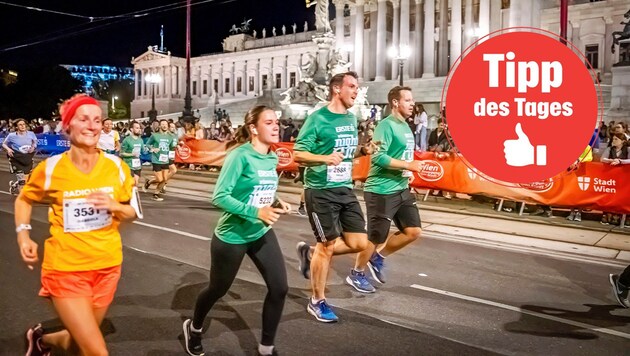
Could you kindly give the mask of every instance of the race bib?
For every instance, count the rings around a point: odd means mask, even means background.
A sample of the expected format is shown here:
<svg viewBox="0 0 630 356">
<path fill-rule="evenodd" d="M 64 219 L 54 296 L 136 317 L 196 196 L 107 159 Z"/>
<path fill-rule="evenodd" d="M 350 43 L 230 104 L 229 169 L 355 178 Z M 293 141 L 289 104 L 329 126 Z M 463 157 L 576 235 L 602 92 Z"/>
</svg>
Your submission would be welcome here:
<svg viewBox="0 0 630 356">
<path fill-rule="evenodd" d="M 255 192 L 250 195 L 249 201 L 249 205 L 259 208 L 270 205 L 274 202 L 275 196 L 275 190 L 267 190 L 265 191 L 261 191 Z"/>
<path fill-rule="evenodd" d="M 100 229 L 108 226 L 112 224 L 112 215 L 107 209 L 95 209 L 92 204 L 88 203 L 86 198 L 77 198 L 75 199 L 64 199 L 63 203 L 64 225 L 64 232 L 86 232 Z"/>
<path fill-rule="evenodd" d="M 27 152 L 28 154 L 31 148 L 31 145 L 22 145 L 24 146 L 20 146 L 19 149 L 20 152 L 26 154 Z"/>
<path fill-rule="evenodd" d="M 175 158 L 175 151 L 169 151 L 168 153 L 168 157 L 170 160 L 174 160 Z"/>
<path fill-rule="evenodd" d="M 413 172 L 408 170 L 403 170 L 402 173 L 402 177 L 406 177 L 407 178 L 412 176 L 413 174 Z"/>
<path fill-rule="evenodd" d="M 167 163 L 168 161 L 168 155 L 164 154 L 160 154 L 158 159 L 160 163 L 161 162 Z"/>
<path fill-rule="evenodd" d="M 352 162 L 342 162 L 336 166 L 327 166 L 327 182 L 345 182 L 351 180 L 352 166 Z"/>
<path fill-rule="evenodd" d="M 138 158 L 133 158 L 131 161 L 132 165 L 131 165 L 133 169 L 137 169 L 141 168 L 141 160 Z"/>
</svg>

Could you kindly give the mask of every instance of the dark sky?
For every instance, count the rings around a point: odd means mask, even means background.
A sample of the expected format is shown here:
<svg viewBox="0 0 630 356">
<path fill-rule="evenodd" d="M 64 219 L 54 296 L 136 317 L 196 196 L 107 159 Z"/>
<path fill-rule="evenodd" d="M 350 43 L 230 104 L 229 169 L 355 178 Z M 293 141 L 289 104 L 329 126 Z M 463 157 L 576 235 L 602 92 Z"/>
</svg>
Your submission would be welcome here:
<svg viewBox="0 0 630 356">
<path fill-rule="evenodd" d="M 185 7 L 167 11 L 153 10 L 143 17 L 95 21 L 91 23 L 88 19 L 31 10 L 7 5 L 0 1 L 0 68 L 18 68 L 55 64 L 82 64 L 130 66 L 131 57 L 141 55 L 149 45 L 159 45 L 160 24 L 165 26 L 165 46 L 175 55 L 184 57 L 185 53 Z M 314 28 L 314 8 L 306 9 L 304 0 L 215 0 L 203 3 L 207 0 L 192 0 L 191 50 L 193 56 L 222 51 L 221 40 L 228 36 L 232 24 L 240 25 L 244 18 L 252 18 L 251 27 L 260 34 L 263 27 L 267 27 L 267 33 L 271 34 L 271 26 L 276 26 L 279 34 L 283 23 L 288 29 L 295 21 L 298 25 L 298 31 L 302 31 L 304 21 L 308 20 L 310 28 Z M 8 0 L 3 2 L 92 17 L 114 16 L 171 4 L 185 5 L 186 0 L 126 0 L 87 1 L 67 0 Z M 28 43 L 26 47 L 11 50 L 7 48 Z M 56 40 L 48 41 L 55 36 L 63 36 Z M 41 40 L 47 41 L 42 43 L 34 43 Z"/>
</svg>

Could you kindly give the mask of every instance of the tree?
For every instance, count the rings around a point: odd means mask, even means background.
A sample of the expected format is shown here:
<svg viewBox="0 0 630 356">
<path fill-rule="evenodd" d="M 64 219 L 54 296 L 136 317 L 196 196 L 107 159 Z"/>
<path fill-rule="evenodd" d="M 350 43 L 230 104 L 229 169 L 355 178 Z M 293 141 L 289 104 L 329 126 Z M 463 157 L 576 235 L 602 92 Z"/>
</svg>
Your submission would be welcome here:
<svg viewBox="0 0 630 356">
<path fill-rule="evenodd" d="M 130 103 L 133 99 L 134 91 L 134 81 L 127 79 L 111 79 L 106 81 L 96 80 L 92 82 L 92 88 L 94 91 L 96 96 L 110 103 L 108 113 L 109 117 L 113 119 L 130 118 Z M 115 105 L 115 109 L 111 108 L 112 99 L 115 95 L 118 98 L 114 101 Z"/>
<path fill-rule="evenodd" d="M 0 95 L 0 117 L 7 118 L 16 118 L 21 117 L 27 119 L 41 118 L 48 119 L 57 114 L 59 103 L 77 93 L 82 91 L 83 84 L 81 80 L 73 78 L 68 70 L 59 66 L 47 66 L 38 68 L 18 70 L 18 78 L 15 84 L 8 85 L 5 89 L 0 89 L 3 95 Z"/>
</svg>

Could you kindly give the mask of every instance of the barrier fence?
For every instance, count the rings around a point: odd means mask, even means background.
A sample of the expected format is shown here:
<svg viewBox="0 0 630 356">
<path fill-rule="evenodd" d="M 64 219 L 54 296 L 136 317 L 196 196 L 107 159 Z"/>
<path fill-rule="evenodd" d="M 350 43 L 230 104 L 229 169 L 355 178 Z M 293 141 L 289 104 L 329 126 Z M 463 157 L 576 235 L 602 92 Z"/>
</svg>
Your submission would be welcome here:
<svg viewBox="0 0 630 356">
<path fill-rule="evenodd" d="M 630 178 L 630 166 L 613 166 L 597 162 L 582 163 L 577 170 L 563 174 L 548 180 L 531 184 L 509 185 L 486 179 L 475 170 L 468 167 L 458 154 L 443 154 L 439 155 L 429 152 L 415 152 L 415 159 L 425 162 L 422 173 L 414 173 L 410 183 L 412 187 L 430 189 L 469 194 L 474 194 L 523 202 L 561 207 L 592 209 L 624 214 L 630 212 L 630 190 L 621 184 L 623 176 Z M 177 149 L 176 162 L 214 165 L 221 166 L 226 154 L 225 144 L 217 141 L 185 139 Z M 279 143 L 271 146 L 279 157 L 278 170 L 294 172 L 298 171 L 298 165 L 294 162 L 293 143 Z M 365 181 L 370 167 L 370 156 L 354 159 L 353 180 Z"/>
</svg>

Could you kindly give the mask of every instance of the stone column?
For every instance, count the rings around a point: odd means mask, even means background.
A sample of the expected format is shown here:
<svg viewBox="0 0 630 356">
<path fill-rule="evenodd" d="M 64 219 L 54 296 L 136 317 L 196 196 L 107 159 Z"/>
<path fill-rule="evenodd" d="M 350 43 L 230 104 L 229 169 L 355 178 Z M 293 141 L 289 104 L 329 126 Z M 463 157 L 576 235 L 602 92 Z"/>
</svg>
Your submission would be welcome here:
<svg viewBox="0 0 630 356">
<path fill-rule="evenodd" d="M 231 69 L 231 73 L 230 78 L 231 76 L 230 83 L 230 87 L 232 96 L 235 96 L 236 90 L 236 68 L 234 60 L 232 63 Z"/>
<path fill-rule="evenodd" d="M 480 38 L 488 34 L 490 29 L 490 0 L 480 0 L 479 14 L 479 18 Z"/>
<path fill-rule="evenodd" d="M 520 3 L 521 16 L 520 17 L 520 26 L 525 26 L 530 27 L 532 26 L 533 6 L 533 0 L 521 0 Z"/>
<path fill-rule="evenodd" d="M 605 36 L 603 52 L 603 59 L 602 74 L 606 74 L 611 73 L 614 57 L 610 50 L 613 42 L 611 34 L 613 31 L 613 20 L 612 16 L 604 16 L 605 24 Z"/>
<path fill-rule="evenodd" d="M 412 58 L 414 58 L 415 66 L 415 73 L 414 77 L 419 78 L 422 74 L 422 56 L 423 32 L 423 19 L 422 0 L 415 0 L 415 42 L 414 47 L 412 53 Z"/>
<path fill-rule="evenodd" d="M 260 83 L 261 79 L 260 64 L 260 57 L 257 61 L 256 67 L 255 86 L 255 92 L 258 94 L 256 95 L 260 95 L 261 91 Z"/>
<path fill-rule="evenodd" d="M 391 47 L 398 48 L 400 44 L 400 39 L 399 35 L 400 27 L 400 0 L 390 0 L 393 6 L 393 21 L 392 38 L 392 42 Z M 394 80 L 398 78 L 398 60 L 392 60 L 392 72 L 391 79 Z"/>
<path fill-rule="evenodd" d="M 214 95 L 213 78 L 213 66 L 211 65 L 209 65 L 208 74 L 208 95 L 210 96 Z"/>
<path fill-rule="evenodd" d="M 369 4 L 370 25 L 369 36 L 368 44 L 369 48 L 367 48 L 369 54 L 368 58 L 368 62 L 365 66 L 369 69 L 364 69 L 365 75 L 369 79 L 375 78 L 376 74 L 376 64 L 377 58 L 376 53 L 377 33 L 376 29 L 377 25 L 377 19 L 378 15 L 377 10 L 377 5 L 376 1 L 372 0 Z"/>
<path fill-rule="evenodd" d="M 283 77 L 282 81 L 283 85 L 283 89 L 289 88 L 288 87 L 288 72 L 289 74 L 288 67 L 288 55 L 286 55 L 284 60 L 283 71 Z"/>
<path fill-rule="evenodd" d="M 465 7 L 464 30 L 464 48 L 468 48 L 473 42 L 475 36 L 474 35 L 475 28 L 473 16 L 473 0 L 465 0 Z"/>
<path fill-rule="evenodd" d="M 440 0 L 440 17 L 439 32 L 439 36 L 438 63 L 438 70 L 439 76 L 446 76 L 448 69 L 448 4 L 448 0 Z"/>
<path fill-rule="evenodd" d="M 343 13 L 344 7 L 346 0 L 333 0 L 335 7 L 335 15 L 336 13 L 335 21 L 335 28 L 336 48 L 342 49 L 344 45 L 345 32 L 344 29 L 344 20 Z"/>
<path fill-rule="evenodd" d="M 430 78 L 435 77 L 435 63 L 434 59 L 435 53 L 435 43 L 434 39 L 435 21 L 435 0 L 424 0 L 424 13 L 425 17 L 424 26 L 423 61 L 423 78 Z"/>
<path fill-rule="evenodd" d="M 461 0 L 451 0 L 451 32 L 450 55 L 450 63 L 449 67 L 452 67 L 455 62 L 460 57 L 462 49 L 462 22 L 461 16 L 462 4 Z"/>
<path fill-rule="evenodd" d="M 501 11 L 502 1 L 500 0 L 491 0 L 490 7 L 490 32 L 493 32 L 498 30 L 501 29 L 501 22 L 502 20 L 501 15 Z"/>
<path fill-rule="evenodd" d="M 149 70 L 145 69 L 144 71 L 143 69 L 143 96 L 146 100 L 148 97 L 150 100 L 150 82 L 149 84 L 146 80 L 146 76 L 149 74 Z"/>
<path fill-rule="evenodd" d="M 140 79 L 138 78 L 142 76 L 138 73 L 140 73 L 140 71 L 134 69 L 134 97 L 135 99 L 139 98 L 139 92 L 138 87 L 139 89 L 139 85 L 141 78 Z"/>
<path fill-rule="evenodd" d="M 401 0 L 400 5 L 400 24 L 399 45 L 399 49 L 404 46 L 409 47 L 410 41 L 409 37 L 410 23 L 410 0 Z M 411 57 L 404 62 L 406 62 L 403 68 L 403 72 L 398 74 L 403 76 L 403 79 L 408 79 L 410 71 L 409 70 L 410 65 Z"/>
<path fill-rule="evenodd" d="M 520 26 L 520 19 L 521 15 L 520 6 L 520 2 L 518 1 L 510 1 L 509 14 L 509 27 L 515 27 Z"/>
<path fill-rule="evenodd" d="M 359 80 L 362 80 L 364 76 L 363 71 L 363 58 L 364 50 L 363 45 L 364 41 L 364 0 L 356 0 L 355 5 L 356 9 L 354 20 L 355 35 L 354 44 L 354 67 L 359 77 Z"/>
<path fill-rule="evenodd" d="M 219 83 L 218 87 L 220 95 L 221 96 L 223 97 L 224 93 L 224 84 L 225 86 L 224 79 L 224 69 L 223 62 L 221 62 L 219 76 Z"/>
<path fill-rule="evenodd" d="M 376 74 L 375 81 L 385 81 L 385 71 L 387 55 L 386 46 L 386 25 L 387 5 L 386 0 L 378 0 L 377 17 L 376 44 Z"/>
</svg>

